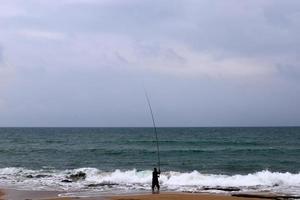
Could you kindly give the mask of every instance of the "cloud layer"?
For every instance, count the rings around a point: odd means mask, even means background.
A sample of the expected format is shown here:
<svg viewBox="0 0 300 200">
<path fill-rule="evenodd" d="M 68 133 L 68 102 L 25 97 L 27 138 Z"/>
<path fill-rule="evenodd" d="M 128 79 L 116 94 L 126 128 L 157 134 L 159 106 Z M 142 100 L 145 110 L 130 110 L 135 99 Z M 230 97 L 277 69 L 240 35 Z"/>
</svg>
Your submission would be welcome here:
<svg viewBox="0 0 300 200">
<path fill-rule="evenodd" d="M 291 0 L 284 1 L 276 0 L 224 0 L 184 1 L 178 0 L 154 1 L 125 0 L 63 0 L 59 1 L 15 0 L 4 0 L 0 6 L 0 52 L 1 104 L 0 125 L 5 126 L 145 126 L 150 125 L 142 93 L 142 81 L 150 91 L 158 117 L 159 124 L 163 126 L 203 126 L 278 125 L 299 125 L 300 113 L 297 108 L 300 101 L 299 84 L 300 71 L 299 66 L 300 36 L 300 2 Z"/>
</svg>

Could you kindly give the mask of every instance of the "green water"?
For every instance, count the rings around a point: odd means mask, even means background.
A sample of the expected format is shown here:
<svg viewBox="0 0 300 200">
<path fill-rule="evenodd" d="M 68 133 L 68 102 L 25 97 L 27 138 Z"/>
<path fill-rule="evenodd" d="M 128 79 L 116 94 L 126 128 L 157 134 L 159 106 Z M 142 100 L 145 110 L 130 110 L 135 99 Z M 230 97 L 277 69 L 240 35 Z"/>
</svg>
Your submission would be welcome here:
<svg viewBox="0 0 300 200">
<path fill-rule="evenodd" d="M 107 171 L 118 169 L 126 170 L 135 168 L 139 170 L 153 169 L 157 162 L 155 138 L 152 128 L 0 128 L 0 168 L 11 167 L 22 167 L 30 169 L 40 169 L 46 167 L 57 169 L 73 169 L 83 167 L 92 167 Z M 178 171 L 182 172 L 196 170 L 204 173 L 219 174 L 245 174 L 265 170 L 298 173 L 300 168 L 300 128 L 294 127 L 284 127 L 280 128 L 158 128 L 161 162 L 161 169 L 168 171 Z"/>
</svg>

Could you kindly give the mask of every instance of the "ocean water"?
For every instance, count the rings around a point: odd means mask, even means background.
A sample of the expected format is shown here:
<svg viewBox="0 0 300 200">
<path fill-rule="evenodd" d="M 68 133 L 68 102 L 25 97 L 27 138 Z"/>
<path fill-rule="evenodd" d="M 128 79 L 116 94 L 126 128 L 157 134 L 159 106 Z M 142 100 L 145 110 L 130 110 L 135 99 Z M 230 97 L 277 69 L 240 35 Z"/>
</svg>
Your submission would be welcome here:
<svg viewBox="0 0 300 200">
<path fill-rule="evenodd" d="M 0 186 L 12 188 L 44 190 L 58 190 L 64 192 L 64 195 L 88 196 L 114 192 L 138 192 L 150 190 L 152 169 L 157 166 L 157 155 L 155 137 L 152 128 L 0 128 Z M 227 189 L 232 189 L 236 192 L 255 191 L 274 192 L 287 194 L 300 195 L 300 127 L 278 127 L 276 128 L 158 128 L 162 174 L 160 180 L 162 190 L 174 191 L 207 192 L 228 192 Z M 70 180 L 70 175 L 80 172 L 85 172 L 86 177 L 78 180 Z"/>
</svg>

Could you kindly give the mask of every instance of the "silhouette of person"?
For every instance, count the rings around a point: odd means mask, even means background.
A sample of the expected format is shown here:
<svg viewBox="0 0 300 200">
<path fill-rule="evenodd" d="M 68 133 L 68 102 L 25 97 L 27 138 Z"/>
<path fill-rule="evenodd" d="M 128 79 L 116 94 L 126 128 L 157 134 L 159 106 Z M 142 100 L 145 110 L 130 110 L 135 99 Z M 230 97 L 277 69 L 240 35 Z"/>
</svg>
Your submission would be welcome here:
<svg viewBox="0 0 300 200">
<path fill-rule="evenodd" d="M 159 193 L 160 187 L 158 179 L 159 178 L 160 170 L 158 172 L 156 168 L 154 168 L 154 171 L 152 173 L 152 193 L 154 193 L 155 186 L 157 189 L 157 193 Z"/>
</svg>

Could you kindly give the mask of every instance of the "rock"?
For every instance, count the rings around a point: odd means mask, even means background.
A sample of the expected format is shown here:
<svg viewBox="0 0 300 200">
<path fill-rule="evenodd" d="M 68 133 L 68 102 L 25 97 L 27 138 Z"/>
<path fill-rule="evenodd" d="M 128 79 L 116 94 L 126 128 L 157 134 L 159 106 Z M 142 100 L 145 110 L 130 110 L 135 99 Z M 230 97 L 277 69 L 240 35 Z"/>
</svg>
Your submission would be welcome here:
<svg viewBox="0 0 300 200">
<path fill-rule="evenodd" d="M 75 174 L 72 174 L 66 178 L 73 180 L 72 181 L 84 180 L 86 177 L 86 173 L 85 173 L 81 171 Z"/>
<path fill-rule="evenodd" d="M 67 183 L 71 183 L 73 181 L 66 179 L 62 180 L 61 182 Z"/>
<path fill-rule="evenodd" d="M 42 178 L 49 177 L 51 176 L 47 175 L 40 174 L 38 175 L 37 175 L 33 178 Z"/>
<path fill-rule="evenodd" d="M 230 192 L 236 191 L 240 191 L 240 188 L 234 187 L 203 187 L 203 190 L 218 190 Z"/>
<path fill-rule="evenodd" d="M 34 176 L 32 175 L 27 175 L 26 178 L 42 178 L 49 177 L 49 175 L 45 175 L 41 174 L 39 175 Z"/>
<path fill-rule="evenodd" d="M 110 186 L 119 185 L 115 183 L 99 183 L 97 184 L 90 184 L 86 186 L 91 187 L 97 187 L 106 186 Z"/>
<path fill-rule="evenodd" d="M 281 195 L 273 194 L 261 194 L 242 193 L 238 194 L 232 194 L 231 196 L 237 197 L 252 198 L 267 199 L 280 200 L 284 199 L 282 200 L 289 199 L 299 199 L 300 197 L 300 196 Z"/>
</svg>

